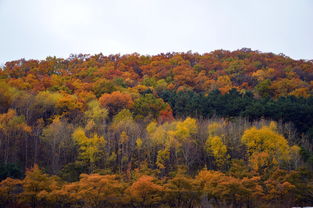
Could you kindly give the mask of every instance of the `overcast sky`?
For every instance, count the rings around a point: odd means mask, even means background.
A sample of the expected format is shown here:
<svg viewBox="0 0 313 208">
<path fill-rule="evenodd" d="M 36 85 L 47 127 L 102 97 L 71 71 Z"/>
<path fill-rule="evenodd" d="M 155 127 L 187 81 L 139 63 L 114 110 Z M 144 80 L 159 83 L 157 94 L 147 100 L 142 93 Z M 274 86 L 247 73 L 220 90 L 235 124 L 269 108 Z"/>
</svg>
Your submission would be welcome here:
<svg viewBox="0 0 313 208">
<path fill-rule="evenodd" d="M 102 52 L 104 54 L 126 53 L 155 54 L 163 52 L 181 52 L 190 50 L 201 53 L 208 52 L 218 49 L 235 50 L 245 47 L 266 52 L 282 53 L 295 59 L 313 59 L 313 0 L 0 0 L 0 65 L 7 61 L 23 58 L 30 59 L 43 59 L 48 56 L 54 56 L 66 58 L 72 53 L 77 53 L 93 54 Z"/>
</svg>

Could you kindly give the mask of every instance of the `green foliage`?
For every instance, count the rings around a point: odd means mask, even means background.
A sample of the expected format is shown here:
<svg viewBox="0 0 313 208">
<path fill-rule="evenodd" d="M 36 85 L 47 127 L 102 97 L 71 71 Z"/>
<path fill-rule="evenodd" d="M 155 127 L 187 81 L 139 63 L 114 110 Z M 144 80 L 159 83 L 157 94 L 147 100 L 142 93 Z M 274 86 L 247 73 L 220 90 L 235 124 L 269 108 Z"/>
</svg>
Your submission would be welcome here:
<svg viewBox="0 0 313 208">
<path fill-rule="evenodd" d="M 149 116 L 153 118 L 157 118 L 158 117 L 161 110 L 165 109 L 166 105 L 162 99 L 158 98 L 157 98 L 152 94 L 146 94 L 135 100 L 133 108 L 134 115 L 141 118 L 144 118 Z"/>
<path fill-rule="evenodd" d="M 93 91 L 97 98 L 99 98 L 102 94 L 107 93 L 111 93 L 115 91 L 116 89 L 116 88 L 112 82 L 111 81 L 99 79 L 99 80 L 96 81 L 94 86 Z"/>
<path fill-rule="evenodd" d="M 66 164 L 60 171 L 58 175 L 65 181 L 70 182 L 78 181 L 79 179 L 80 174 L 84 173 L 87 168 L 85 164 L 81 161 L 77 161 L 75 162 Z"/>
<path fill-rule="evenodd" d="M 22 178 L 23 176 L 23 171 L 18 165 L 10 163 L 6 164 L 0 164 L 0 181 L 5 179 L 9 177 L 12 178 Z"/>
<path fill-rule="evenodd" d="M 85 115 L 87 119 L 91 119 L 97 122 L 100 122 L 106 119 L 108 115 L 108 113 L 107 109 L 103 108 L 101 108 L 97 100 L 93 100 L 88 103 L 88 109 L 89 110 L 85 111 Z"/>
<path fill-rule="evenodd" d="M 260 96 L 263 97 L 270 97 L 272 93 L 272 90 L 270 89 L 271 81 L 267 79 L 265 80 L 264 80 L 258 84 L 255 88 L 255 89 Z"/>
</svg>

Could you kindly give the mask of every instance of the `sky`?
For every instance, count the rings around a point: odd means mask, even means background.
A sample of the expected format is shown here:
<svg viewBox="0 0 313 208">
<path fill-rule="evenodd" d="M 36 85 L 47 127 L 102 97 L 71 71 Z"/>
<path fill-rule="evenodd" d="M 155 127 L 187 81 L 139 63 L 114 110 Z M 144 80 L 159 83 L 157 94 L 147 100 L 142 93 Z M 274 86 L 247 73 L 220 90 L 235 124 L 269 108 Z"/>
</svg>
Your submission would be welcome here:
<svg viewBox="0 0 313 208">
<path fill-rule="evenodd" d="M 151 55 L 169 52 L 185 52 L 189 51 L 203 53 L 219 49 L 230 50 L 237 50 L 245 47 L 264 52 L 282 53 L 294 59 L 313 59 L 313 0 L 0 0 L 0 64 L 13 60 L 22 59 L 44 59 L 48 56 L 67 58 L 71 54 L 96 54 L 101 52 L 105 55 L 114 54 L 127 54 L 136 52 L 145 55 Z"/>
</svg>

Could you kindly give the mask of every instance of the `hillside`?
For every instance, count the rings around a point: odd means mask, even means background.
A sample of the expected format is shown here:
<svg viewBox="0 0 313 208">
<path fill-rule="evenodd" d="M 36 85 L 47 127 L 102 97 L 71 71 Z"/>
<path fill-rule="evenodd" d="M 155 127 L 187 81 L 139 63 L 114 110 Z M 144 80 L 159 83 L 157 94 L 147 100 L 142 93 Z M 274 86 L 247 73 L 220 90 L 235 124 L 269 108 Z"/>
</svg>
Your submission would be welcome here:
<svg viewBox="0 0 313 208">
<path fill-rule="evenodd" d="M 264 53 L 245 48 L 235 51 L 219 50 L 204 54 L 191 53 L 170 53 L 151 56 L 138 54 L 120 55 L 72 55 L 67 59 L 49 57 L 44 60 L 19 60 L 7 62 L 0 71 L 0 207 L 202 207 L 210 204 L 216 207 L 276 207 L 307 206 L 313 203 L 313 61 L 294 60 L 282 54 Z"/>
</svg>

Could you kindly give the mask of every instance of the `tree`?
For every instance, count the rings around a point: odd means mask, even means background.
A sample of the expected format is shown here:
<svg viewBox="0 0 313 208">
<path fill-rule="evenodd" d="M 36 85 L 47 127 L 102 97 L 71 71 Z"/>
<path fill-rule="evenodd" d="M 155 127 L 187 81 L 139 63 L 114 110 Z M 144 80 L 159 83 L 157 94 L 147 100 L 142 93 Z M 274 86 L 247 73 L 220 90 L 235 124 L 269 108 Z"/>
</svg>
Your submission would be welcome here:
<svg viewBox="0 0 313 208">
<path fill-rule="evenodd" d="M 287 140 L 283 136 L 276 132 L 276 124 L 272 122 L 270 126 L 262 126 L 259 130 L 255 127 L 246 130 L 242 136 L 241 140 L 247 147 L 248 152 L 250 157 L 250 162 L 253 168 L 258 171 L 273 165 L 277 165 L 282 162 L 290 160 L 290 147 Z"/>
<path fill-rule="evenodd" d="M 123 109 L 118 114 L 113 117 L 113 120 L 109 128 L 110 134 L 110 138 L 108 141 L 110 152 L 111 150 L 112 161 L 115 167 L 113 168 L 118 168 L 120 172 L 131 167 L 132 163 L 132 157 L 136 146 L 136 142 L 137 138 L 142 136 L 140 127 L 134 120 L 132 114 L 128 109 Z"/>
<path fill-rule="evenodd" d="M 264 197 L 269 203 L 274 204 L 282 205 L 285 207 L 289 206 L 294 203 L 295 198 L 294 195 L 296 187 L 296 186 L 291 183 L 290 180 L 290 174 L 286 171 L 279 169 L 279 168 L 272 172 L 272 173 L 266 181 L 264 181 L 265 188 L 266 192 L 266 194 Z"/>
<path fill-rule="evenodd" d="M 192 207 L 196 206 L 199 202 L 200 201 L 199 192 L 196 190 L 193 179 L 181 173 L 179 173 L 173 178 L 169 179 L 165 185 L 163 186 L 164 188 L 164 199 L 170 207 L 176 207 L 181 208 L 188 207 Z"/>
<path fill-rule="evenodd" d="M 120 91 L 115 91 L 111 94 L 105 93 L 99 98 L 100 105 L 109 109 L 110 115 L 115 115 L 121 110 L 124 108 L 129 108 L 133 105 L 133 101 L 130 95 L 125 93 L 121 93 Z"/>
<path fill-rule="evenodd" d="M 75 142 L 78 144 L 80 153 L 79 152 L 80 158 L 81 160 L 85 161 L 89 164 L 90 170 L 88 171 L 93 172 L 93 171 L 95 167 L 95 163 L 99 160 L 99 154 L 101 153 L 101 149 L 105 144 L 105 140 L 103 137 L 99 137 L 96 133 L 91 137 L 87 137 L 84 130 L 82 128 L 78 128 L 73 132 L 72 136 Z"/>
<path fill-rule="evenodd" d="M 3 207 L 7 207 L 11 208 L 15 207 L 18 203 L 18 200 L 20 192 L 22 192 L 22 181 L 18 179 L 16 179 L 8 178 L 0 182 L 0 206 Z"/>
<path fill-rule="evenodd" d="M 92 100 L 87 104 L 88 108 L 84 113 L 87 120 L 87 130 L 91 131 L 95 131 L 99 135 L 107 133 L 105 132 L 107 125 L 106 127 L 106 122 L 108 115 L 108 111 L 106 108 L 102 108 L 97 100 Z"/>
<path fill-rule="evenodd" d="M 43 205 L 44 201 L 41 201 L 42 197 L 42 194 L 46 193 L 51 191 L 57 187 L 61 185 L 60 184 L 57 177 L 55 176 L 50 176 L 44 173 L 39 169 L 38 165 L 35 164 L 33 168 L 26 171 L 25 177 L 22 182 L 23 191 L 19 195 L 19 202 L 26 204 L 34 208 L 39 207 L 37 206 Z"/>
<path fill-rule="evenodd" d="M 15 110 L 9 109 L 7 113 L 3 114 L 0 114 L 0 146 L 1 150 L 0 157 L 2 161 L 3 161 L 5 165 L 9 163 L 15 163 L 18 161 L 22 161 L 26 167 L 29 161 L 28 162 L 29 157 L 28 152 L 28 137 L 31 133 L 31 127 L 27 125 L 23 116 L 18 116 Z M 18 158 L 19 153 L 23 153 L 24 158 Z"/>
<path fill-rule="evenodd" d="M 176 122 L 168 123 L 167 122 L 161 125 L 158 125 L 157 122 L 153 121 L 148 124 L 146 128 L 148 135 L 148 144 L 152 149 L 152 151 L 154 151 L 149 153 L 156 156 L 151 158 L 153 162 L 164 174 L 166 167 L 168 171 L 168 164 L 169 166 L 171 148 L 173 148 L 174 143 L 173 139 L 170 138 L 170 133 L 169 135 L 170 130 L 175 130 L 176 126 Z"/>
<path fill-rule="evenodd" d="M 10 107 L 14 101 L 17 96 L 19 96 L 20 92 L 16 89 L 10 86 L 9 84 L 2 80 L 0 80 L 0 113 L 5 113 Z M 0 71 L 1 73 L 1 69 Z"/>
<path fill-rule="evenodd" d="M 227 160 L 230 156 L 227 153 L 227 147 L 223 142 L 221 138 L 222 137 L 216 136 L 211 137 L 209 136 L 206 142 L 207 150 L 210 154 L 212 154 L 215 160 L 217 167 L 222 168 L 225 164 Z"/>
<path fill-rule="evenodd" d="M 160 123 L 169 122 L 173 121 L 174 119 L 173 113 L 171 108 L 168 104 L 165 109 L 160 111 L 160 116 L 159 114 L 158 120 Z"/>
<path fill-rule="evenodd" d="M 50 171 L 54 174 L 58 172 L 62 165 L 67 163 L 71 158 L 75 151 L 74 147 L 74 143 L 72 139 L 71 140 L 71 135 L 73 130 L 73 126 L 67 122 L 63 121 L 58 117 L 53 119 L 52 123 L 44 128 L 42 133 L 41 140 L 46 143 L 48 147 L 45 151 L 49 160 L 49 167 Z"/>
<path fill-rule="evenodd" d="M 164 148 L 166 149 L 162 149 L 157 152 L 157 156 L 156 163 L 157 167 L 161 170 L 165 169 L 166 165 L 166 163 L 170 158 L 170 152 L 168 148 Z"/>
<path fill-rule="evenodd" d="M 183 156 L 185 164 L 187 167 L 191 167 L 191 165 L 194 159 L 193 154 L 194 156 L 194 150 L 196 143 L 194 137 L 194 136 L 198 129 L 197 122 L 196 120 L 189 117 L 187 117 L 184 121 L 180 121 L 176 123 L 176 127 L 175 130 L 170 130 L 168 133 L 170 137 L 170 143 L 172 147 L 176 148 L 176 152 L 181 152 Z"/>
<path fill-rule="evenodd" d="M 56 108 L 62 113 L 69 113 L 71 111 L 78 110 L 82 109 L 83 105 L 78 99 L 75 95 L 71 95 L 69 94 L 63 93 L 61 97 L 57 100 L 56 104 Z"/>
<path fill-rule="evenodd" d="M 63 204 L 70 206 L 74 206 L 82 203 L 82 207 L 92 207 L 96 208 L 109 207 L 119 207 L 128 202 L 124 194 L 125 185 L 120 181 L 118 176 L 114 175 L 105 175 L 93 174 L 89 175 L 85 174 L 82 174 L 79 181 L 69 184 L 64 185 L 62 189 L 50 192 L 50 200 L 58 200 L 63 198 Z M 56 204 L 56 202 L 53 203 Z"/>
<path fill-rule="evenodd" d="M 246 178 L 240 179 L 230 176 L 228 176 L 223 173 L 217 171 L 205 170 L 201 170 L 195 179 L 195 183 L 201 193 L 210 201 L 210 200 L 219 207 L 223 206 L 224 207 L 229 206 L 238 207 L 242 207 L 244 204 L 251 205 L 251 203 L 256 203 L 255 201 L 263 195 L 263 191 L 262 187 L 258 184 L 260 179 L 259 177 Z"/>
<path fill-rule="evenodd" d="M 165 109 L 167 105 L 164 102 L 161 98 L 157 98 L 152 94 L 145 94 L 134 101 L 133 110 L 135 116 L 139 119 L 139 118 L 143 119 L 149 117 L 153 118 L 157 118 L 160 114 L 160 111 Z"/>
<path fill-rule="evenodd" d="M 136 181 L 127 189 L 127 194 L 128 192 L 132 205 L 138 207 L 143 208 L 148 207 L 146 208 L 151 207 L 157 205 L 161 202 L 162 198 L 161 199 L 162 195 L 163 188 L 159 185 L 154 182 L 155 180 L 156 179 L 150 176 L 143 175 Z"/>
</svg>

